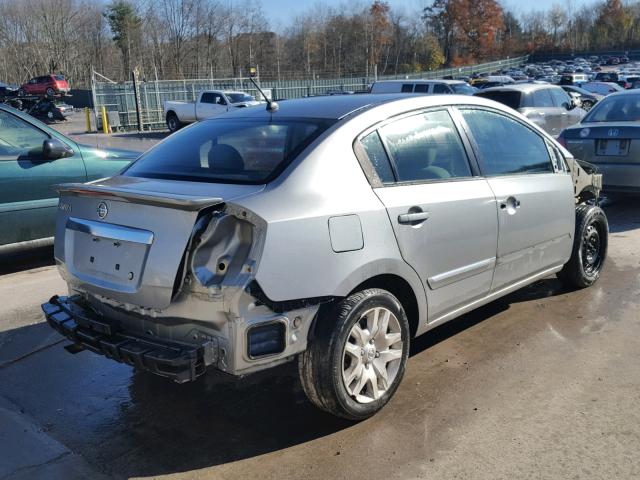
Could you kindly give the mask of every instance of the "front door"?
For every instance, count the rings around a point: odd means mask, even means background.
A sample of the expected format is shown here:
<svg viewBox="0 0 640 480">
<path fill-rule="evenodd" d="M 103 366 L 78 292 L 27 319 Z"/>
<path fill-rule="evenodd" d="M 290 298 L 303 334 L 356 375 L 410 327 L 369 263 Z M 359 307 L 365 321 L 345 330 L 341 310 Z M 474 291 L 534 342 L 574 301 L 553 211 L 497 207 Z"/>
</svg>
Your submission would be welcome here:
<svg viewBox="0 0 640 480">
<path fill-rule="evenodd" d="M 0 246 L 20 242 L 53 236 L 58 198 L 57 192 L 53 189 L 53 185 L 61 183 L 86 181 L 86 174 L 84 164 L 79 151 L 70 157 L 49 161 L 42 160 L 42 147 L 44 140 L 51 138 L 49 134 L 24 119 L 5 110 L 0 110 Z"/>
<path fill-rule="evenodd" d="M 462 108 L 461 112 L 474 143 L 480 168 L 496 197 L 499 225 L 497 260 L 492 290 L 496 291 L 514 284 L 533 275 L 563 264 L 570 257 L 573 241 L 575 203 L 571 178 L 562 166 L 552 163 L 550 152 L 550 143 L 542 135 L 523 123 L 503 113 L 475 108 Z"/>
<path fill-rule="evenodd" d="M 419 274 L 427 293 L 429 321 L 433 321 L 473 300 L 485 296 L 490 290 L 495 260 L 498 229 L 494 196 L 486 180 L 474 176 L 472 167 L 458 131 L 447 109 L 420 112 L 387 124 L 362 141 L 370 157 L 379 135 L 386 146 L 393 169 L 393 180 L 387 186 L 374 190 L 386 207 L 404 260 Z"/>
</svg>

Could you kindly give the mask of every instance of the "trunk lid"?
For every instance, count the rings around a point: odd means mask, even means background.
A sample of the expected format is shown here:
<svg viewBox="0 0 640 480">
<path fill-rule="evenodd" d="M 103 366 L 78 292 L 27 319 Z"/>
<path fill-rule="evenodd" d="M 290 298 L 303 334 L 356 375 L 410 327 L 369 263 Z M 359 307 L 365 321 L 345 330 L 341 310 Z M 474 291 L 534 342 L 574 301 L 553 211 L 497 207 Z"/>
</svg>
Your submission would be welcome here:
<svg viewBox="0 0 640 480">
<path fill-rule="evenodd" d="M 199 213 L 203 209 L 217 206 L 221 208 L 225 202 L 254 194 L 263 189 L 264 185 L 236 185 L 157 180 L 121 176 L 85 184 L 66 184 L 58 186 L 60 200 L 56 227 L 55 256 L 67 273 L 67 279 L 72 287 L 145 308 L 161 310 L 170 305 L 177 274 Z"/>
<path fill-rule="evenodd" d="M 598 123 L 581 124 L 565 130 L 562 135 L 567 149 L 577 158 L 596 164 L 619 163 L 640 163 L 640 123 L 630 122 L 623 124 L 619 122 Z"/>
</svg>

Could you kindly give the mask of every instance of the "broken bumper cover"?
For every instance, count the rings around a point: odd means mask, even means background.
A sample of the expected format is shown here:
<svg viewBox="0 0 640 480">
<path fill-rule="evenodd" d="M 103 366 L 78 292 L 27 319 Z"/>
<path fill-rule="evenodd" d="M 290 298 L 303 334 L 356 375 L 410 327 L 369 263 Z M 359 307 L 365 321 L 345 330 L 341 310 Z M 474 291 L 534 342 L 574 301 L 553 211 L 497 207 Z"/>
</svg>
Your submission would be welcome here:
<svg viewBox="0 0 640 480">
<path fill-rule="evenodd" d="M 42 309 L 50 326 L 74 343 L 74 346 L 80 349 L 87 349 L 122 363 L 131 365 L 171 379 L 179 383 L 191 381 L 205 372 L 205 346 L 190 345 L 132 335 L 121 331 L 117 324 L 95 314 L 77 303 L 73 297 L 63 297 L 53 296 L 48 303 L 42 304 Z"/>
</svg>

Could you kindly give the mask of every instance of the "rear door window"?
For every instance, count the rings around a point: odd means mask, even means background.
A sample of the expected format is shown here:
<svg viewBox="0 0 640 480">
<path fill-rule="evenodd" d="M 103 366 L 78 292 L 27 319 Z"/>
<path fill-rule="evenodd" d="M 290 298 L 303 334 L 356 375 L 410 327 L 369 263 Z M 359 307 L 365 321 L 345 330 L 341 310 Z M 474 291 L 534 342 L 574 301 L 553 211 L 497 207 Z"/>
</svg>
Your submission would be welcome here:
<svg viewBox="0 0 640 480">
<path fill-rule="evenodd" d="M 451 91 L 447 85 L 443 84 L 434 84 L 433 93 L 436 94 L 444 94 L 451 93 Z"/>
<path fill-rule="evenodd" d="M 415 115 L 398 120 L 386 125 L 379 130 L 384 138 L 396 170 L 396 176 L 399 182 L 413 182 L 468 177 L 472 175 L 470 167 L 461 139 L 453 121 L 446 110 L 440 110 Z"/>
<path fill-rule="evenodd" d="M 568 94 L 563 90 L 559 88 L 554 88 L 549 90 L 550 93 L 555 106 L 560 108 L 569 109 L 571 105 L 571 100 Z"/>
<path fill-rule="evenodd" d="M 211 104 L 215 103 L 215 97 L 213 93 L 209 92 L 204 92 L 201 97 L 201 103 L 206 103 Z"/>
<path fill-rule="evenodd" d="M 413 91 L 414 85 L 412 84 L 403 84 L 401 90 L 402 93 L 412 93 Z"/>
<path fill-rule="evenodd" d="M 428 93 L 429 88 L 429 84 L 421 83 L 423 84 L 416 84 L 414 89 L 414 93 Z"/>
<path fill-rule="evenodd" d="M 522 94 L 518 91 L 493 91 L 489 92 L 482 92 L 477 94 L 478 96 L 499 102 L 511 108 L 516 109 L 521 108 L 522 104 L 521 103 Z"/>
<path fill-rule="evenodd" d="M 360 141 L 368 157 L 378 176 L 383 183 L 393 183 L 395 179 L 393 173 L 388 157 L 377 131 L 375 131 L 362 138 Z"/>
<path fill-rule="evenodd" d="M 550 155 L 544 138 L 519 122 L 507 116 L 487 110 L 475 109 L 460 109 L 462 114 L 476 143 L 481 169 L 484 175 L 491 176 L 544 173 L 553 172 Z"/>
<path fill-rule="evenodd" d="M 548 89 L 534 90 L 531 94 L 532 107 L 537 108 L 554 108 L 554 103 L 552 97 Z"/>
</svg>

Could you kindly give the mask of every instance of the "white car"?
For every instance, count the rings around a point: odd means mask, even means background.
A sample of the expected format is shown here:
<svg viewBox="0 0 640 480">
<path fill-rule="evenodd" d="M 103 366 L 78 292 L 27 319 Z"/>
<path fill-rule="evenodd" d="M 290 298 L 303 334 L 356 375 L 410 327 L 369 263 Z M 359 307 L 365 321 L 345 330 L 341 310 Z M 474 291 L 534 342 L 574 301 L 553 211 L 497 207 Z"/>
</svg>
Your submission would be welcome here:
<svg viewBox="0 0 640 480">
<path fill-rule="evenodd" d="M 197 101 L 193 102 L 175 101 L 164 101 L 164 112 L 167 126 L 171 132 L 175 132 L 183 126 L 197 121 L 214 117 L 222 114 L 232 109 L 246 107 L 261 104 L 254 97 L 244 92 L 238 91 L 208 90 L 199 93 Z"/>
</svg>

